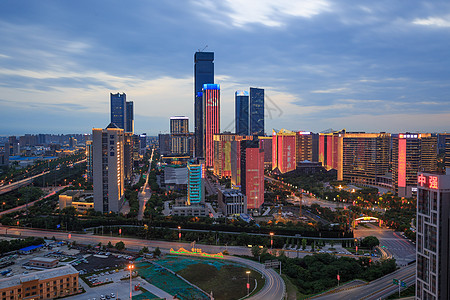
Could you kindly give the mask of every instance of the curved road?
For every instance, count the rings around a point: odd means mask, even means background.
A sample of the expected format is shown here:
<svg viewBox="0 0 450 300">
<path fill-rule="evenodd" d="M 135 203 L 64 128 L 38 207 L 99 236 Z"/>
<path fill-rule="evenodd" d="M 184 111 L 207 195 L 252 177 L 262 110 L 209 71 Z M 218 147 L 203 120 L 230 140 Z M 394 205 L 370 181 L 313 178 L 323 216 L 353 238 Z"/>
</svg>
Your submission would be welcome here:
<svg viewBox="0 0 450 300">
<path fill-rule="evenodd" d="M 145 240 L 107 236 L 101 236 L 84 234 L 70 233 L 55 231 L 23 228 L 0 226 L 0 233 L 6 233 L 10 235 L 25 236 L 23 237 L 36 236 L 51 238 L 53 236 L 57 239 L 75 241 L 82 244 L 90 244 L 95 245 L 99 243 L 106 244 L 110 241 L 114 244 L 122 240 L 128 249 L 139 250 L 144 246 L 154 248 L 158 247 L 162 250 L 168 251 L 172 248 L 177 249 L 182 247 L 186 249 L 191 248 L 190 244 L 186 243 L 159 241 Z M 285 285 L 283 279 L 272 269 L 265 269 L 262 264 L 249 260 L 233 256 L 225 256 L 225 259 L 234 261 L 248 266 L 264 275 L 266 279 L 265 286 L 256 294 L 248 299 L 257 300 L 255 299 L 274 300 L 283 299 L 285 292 Z M 234 246 L 230 247 L 194 244 L 196 248 L 201 248 L 203 252 L 216 253 L 226 250 L 231 254 L 246 255 L 251 255 L 249 248 Z"/>
</svg>

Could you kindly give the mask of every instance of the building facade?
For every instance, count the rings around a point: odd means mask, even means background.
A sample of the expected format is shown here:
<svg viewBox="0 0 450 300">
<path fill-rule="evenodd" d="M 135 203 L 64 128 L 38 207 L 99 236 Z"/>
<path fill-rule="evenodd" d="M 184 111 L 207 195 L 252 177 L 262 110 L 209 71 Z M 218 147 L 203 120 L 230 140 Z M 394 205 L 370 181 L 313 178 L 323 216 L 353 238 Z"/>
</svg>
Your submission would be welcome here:
<svg viewBox="0 0 450 300">
<path fill-rule="evenodd" d="M 241 191 L 246 196 L 247 202 L 247 209 L 252 210 L 260 210 L 264 201 L 264 153 L 258 139 L 253 140 L 243 140 L 240 144 L 241 152 L 240 159 L 241 181 Z"/>
<path fill-rule="evenodd" d="M 93 141 L 89 140 L 87 141 L 86 142 L 86 154 L 87 166 L 86 164 L 87 172 L 87 180 L 91 182 L 92 182 L 93 178 L 93 151 L 92 142 Z"/>
<path fill-rule="evenodd" d="M 297 131 L 296 142 L 296 162 L 311 161 L 312 163 L 313 159 L 313 135 L 311 132 L 303 131 L 299 131 L 298 133 Z"/>
<path fill-rule="evenodd" d="M 204 175 L 204 164 L 199 161 L 191 162 L 187 163 L 188 173 L 188 180 L 187 203 L 189 205 L 198 205 L 204 202 L 204 181 L 203 183 Z"/>
<path fill-rule="evenodd" d="M 189 124 L 189 118 L 184 116 L 176 116 L 170 118 L 170 123 L 171 145 L 171 153 L 174 155 L 183 155 L 190 154 L 190 146 L 189 141 L 190 143 Z"/>
<path fill-rule="evenodd" d="M 296 166 L 296 141 L 297 133 L 284 129 L 283 129 L 278 132 L 273 131 L 272 142 L 272 170 L 277 170 L 282 174 L 295 170 Z"/>
<path fill-rule="evenodd" d="M 134 105 L 133 101 L 126 101 L 126 129 L 125 131 L 130 133 L 133 134 L 134 132 Z"/>
<path fill-rule="evenodd" d="M 219 178 L 231 178 L 231 162 L 232 156 L 237 154 L 231 151 L 231 147 L 232 141 L 235 141 L 239 136 L 233 134 L 225 133 L 220 134 L 214 134 L 214 163 L 213 161 L 214 174 Z"/>
<path fill-rule="evenodd" d="M 117 124 L 118 128 L 125 129 L 126 129 L 126 121 L 127 115 L 126 110 L 127 106 L 126 101 L 126 94 L 124 93 L 120 93 L 114 94 L 110 93 L 110 99 L 111 119 L 111 123 Z"/>
<path fill-rule="evenodd" d="M 237 135 L 249 135 L 249 93 L 246 91 L 236 91 L 235 94 L 235 131 Z"/>
<path fill-rule="evenodd" d="M 203 87 L 203 111 L 204 115 L 203 122 L 203 153 L 206 167 L 209 168 L 213 167 L 214 151 L 214 135 L 220 133 L 220 85 L 216 84 L 205 84 Z"/>
<path fill-rule="evenodd" d="M 134 166 L 133 149 L 133 134 L 130 132 L 125 132 L 124 135 L 124 176 L 126 181 L 131 181 L 132 179 Z"/>
<path fill-rule="evenodd" d="M 105 129 L 94 128 L 92 132 L 93 142 L 93 175 L 94 197 L 94 210 L 104 212 L 119 212 L 123 204 L 124 188 L 124 130 L 119 128 L 114 123 L 110 123 Z"/>
<path fill-rule="evenodd" d="M 401 197 L 412 197 L 415 193 L 418 171 L 433 172 L 437 170 L 437 138 L 428 133 L 401 133 L 393 136 L 392 145 L 392 172 L 393 186 L 396 193 Z"/>
<path fill-rule="evenodd" d="M 247 214 L 247 203 L 245 195 L 239 190 L 233 189 L 218 190 L 218 202 L 219 206 L 222 211 L 223 215 L 227 216 L 232 215 Z"/>
<path fill-rule="evenodd" d="M 17 275 L 7 278 L 0 279 L 0 293 L 3 299 L 53 299 L 65 297 L 78 294 L 79 278 L 79 273 L 72 265 L 67 265 L 62 267 L 36 272 L 25 275 Z"/>
<path fill-rule="evenodd" d="M 417 185 L 416 252 L 416 299 L 423 300 L 450 299 L 450 259 L 449 255 L 450 249 L 449 245 L 450 233 L 450 175 L 440 175 L 433 173 L 427 173 L 419 172 L 416 181 Z"/>
<path fill-rule="evenodd" d="M 250 87 L 250 114 L 249 118 L 250 128 L 250 135 L 264 136 L 264 128 L 265 124 L 264 119 L 264 89 Z"/>
<path fill-rule="evenodd" d="M 194 56 L 194 111 L 195 143 L 195 157 L 204 157 L 203 150 L 204 129 L 203 128 L 204 117 L 203 106 L 203 84 L 214 84 L 214 52 L 196 52 Z"/>
</svg>

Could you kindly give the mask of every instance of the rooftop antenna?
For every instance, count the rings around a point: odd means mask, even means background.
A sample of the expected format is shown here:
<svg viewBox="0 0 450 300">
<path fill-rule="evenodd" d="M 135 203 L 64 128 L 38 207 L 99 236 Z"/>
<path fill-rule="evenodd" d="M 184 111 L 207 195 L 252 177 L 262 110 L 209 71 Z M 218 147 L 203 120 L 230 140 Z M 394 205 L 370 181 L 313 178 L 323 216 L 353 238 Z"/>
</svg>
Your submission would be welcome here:
<svg viewBox="0 0 450 300">
<path fill-rule="evenodd" d="M 198 52 L 203 52 L 208 46 L 207 44 L 203 49 L 199 50 L 201 49 L 198 49 Z"/>
</svg>

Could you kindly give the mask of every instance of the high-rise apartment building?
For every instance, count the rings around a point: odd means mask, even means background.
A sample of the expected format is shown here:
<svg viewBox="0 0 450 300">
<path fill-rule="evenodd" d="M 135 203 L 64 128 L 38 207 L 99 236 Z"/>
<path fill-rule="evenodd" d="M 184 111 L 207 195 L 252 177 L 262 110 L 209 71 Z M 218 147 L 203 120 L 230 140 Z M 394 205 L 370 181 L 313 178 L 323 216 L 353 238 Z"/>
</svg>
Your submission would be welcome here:
<svg viewBox="0 0 450 300">
<path fill-rule="evenodd" d="M 86 148 L 85 146 L 87 165 L 87 180 L 91 182 L 92 182 L 93 178 L 93 149 L 92 140 L 88 140 L 87 142 L 86 140 Z"/>
<path fill-rule="evenodd" d="M 213 167 L 214 151 L 214 135 L 220 133 L 220 84 L 204 84 L 203 89 L 203 131 L 204 129 L 203 138 L 203 153 L 205 160 L 205 164 L 207 168 Z"/>
<path fill-rule="evenodd" d="M 250 103 L 249 101 L 250 109 L 250 114 L 249 118 L 250 128 L 250 135 L 264 136 L 264 125 L 265 127 L 264 120 L 264 89 L 250 87 Z"/>
<path fill-rule="evenodd" d="M 416 299 L 423 300 L 427 300 L 450 299 L 450 248 L 449 244 L 450 236 L 450 175 L 440 175 L 433 173 L 427 173 L 419 172 L 416 178 L 417 196 L 416 239 Z M 405 144 L 400 138 L 399 144 Z"/>
<path fill-rule="evenodd" d="M 391 135 L 388 133 L 346 133 L 343 137 L 342 163 L 343 173 L 343 179 L 356 184 L 365 185 L 378 185 L 377 179 L 387 174 L 389 170 L 390 152 L 390 145 Z"/>
<path fill-rule="evenodd" d="M 204 122 L 203 101 L 203 88 L 204 84 L 214 84 L 214 52 L 196 52 L 194 56 L 194 104 L 195 146 L 195 157 L 204 157 L 203 151 L 204 139 L 204 131 L 203 126 Z"/>
<path fill-rule="evenodd" d="M 264 153 L 258 139 L 254 140 L 243 140 L 240 144 L 241 152 L 240 159 L 241 181 L 241 190 L 247 199 L 247 208 L 250 210 L 259 210 L 264 202 Z"/>
<path fill-rule="evenodd" d="M 134 105 L 133 101 L 126 101 L 126 132 L 134 133 Z"/>
<path fill-rule="evenodd" d="M 94 210 L 104 212 L 119 212 L 123 203 L 124 189 L 124 130 L 120 128 L 114 123 L 110 123 L 105 129 L 93 128 L 92 133 L 93 159 L 93 176 L 94 198 Z"/>
<path fill-rule="evenodd" d="M 319 160 L 322 164 L 327 170 L 333 169 L 337 170 L 337 180 L 343 180 L 343 134 L 345 134 L 345 130 L 330 133 L 319 133 Z"/>
<path fill-rule="evenodd" d="M 278 132 L 273 131 L 272 140 L 272 170 L 276 169 L 282 174 L 292 171 L 296 169 L 296 138 L 297 134 L 295 132 L 283 129 Z"/>
<path fill-rule="evenodd" d="M 411 197 L 416 190 L 417 174 L 419 171 L 432 172 L 436 171 L 437 167 L 436 163 L 437 159 L 437 137 L 427 133 L 403 133 L 399 134 L 393 135 L 392 146 L 392 168 L 393 186 L 396 193 L 401 197 Z"/>
<path fill-rule="evenodd" d="M 126 110 L 127 106 L 126 101 L 126 95 L 125 93 L 119 94 L 121 93 L 114 94 L 110 93 L 111 115 L 111 123 L 113 123 L 117 125 L 117 127 L 125 130 L 126 128 L 126 121 L 127 115 Z"/>
<path fill-rule="evenodd" d="M 267 169 L 271 169 L 272 165 L 272 136 L 267 136 L 269 137 L 263 136 L 265 137 L 259 136 L 261 137 L 258 137 L 262 148 L 264 152 L 264 167 Z"/>
<path fill-rule="evenodd" d="M 187 205 L 196 205 L 200 204 L 204 202 L 204 181 L 203 183 L 204 175 L 204 164 L 199 160 L 189 162 L 187 166 L 188 170 Z"/>
<path fill-rule="evenodd" d="M 231 177 L 231 164 L 232 156 L 237 154 L 231 151 L 231 146 L 232 142 L 242 137 L 228 133 L 224 133 L 220 134 L 214 134 L 214 161 L 213 163 L 214 173 L 219 179 L 224 177 L 229 178 Z"/>
<path fill-rule="evenodd" d="M 313 135 L 311 132 L 303 131 L 299 131 L 298 133 L 297 131 L 296 142 L 296 161 L 298 162 L 302 162 L 306 160 L 309 161 L 313 161 Z"/>
<path fill-rule="evenodd" d="M 233 189 L 241 189 L 241 177 L 243 171 L 245 170 L 241 170 L 241 142 L 245 140 L 253 140 L 254 136 L 237 136 L 236 134 L 235 139 L 231 141 L 231 148 L 230 153 L 231 151 L 231 185 Z"/>
<path fill-rule="evenodd" d="M 237 135 L 249 135 L 249 95 L 247 91 L 236 91 L 235 94 L 235 130 Z"/>
<path fill-rule="evenodd" d="M 190 153 L 190 148 L 189 141 L 190 143 L 189 134 L 189 118 L 184 116 L 176 116 L 170 118 L 170 126 L 171 146 L 170 144 L 171 149 L 171 153 L 177 155 L 185 155 Z"/>
</svg>

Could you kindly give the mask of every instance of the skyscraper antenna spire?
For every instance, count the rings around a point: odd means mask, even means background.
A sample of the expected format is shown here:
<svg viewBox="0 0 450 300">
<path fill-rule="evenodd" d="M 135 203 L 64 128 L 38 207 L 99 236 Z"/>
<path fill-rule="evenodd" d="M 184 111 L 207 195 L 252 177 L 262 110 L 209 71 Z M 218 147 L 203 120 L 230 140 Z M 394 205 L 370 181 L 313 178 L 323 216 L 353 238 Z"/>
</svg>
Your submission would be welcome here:
<svg viewBox="0 0 450 300">
<path fill-rule="evenodd" d="M 208 46 L 207 44 L 203 49 L 199 50 L 201 49 L 198 49 L 198 52 L 203 52 Z"/>
</svg>

